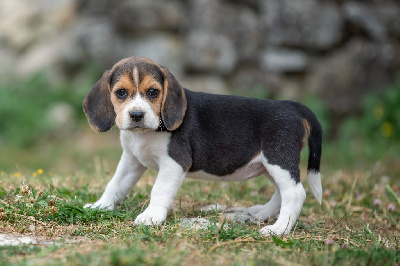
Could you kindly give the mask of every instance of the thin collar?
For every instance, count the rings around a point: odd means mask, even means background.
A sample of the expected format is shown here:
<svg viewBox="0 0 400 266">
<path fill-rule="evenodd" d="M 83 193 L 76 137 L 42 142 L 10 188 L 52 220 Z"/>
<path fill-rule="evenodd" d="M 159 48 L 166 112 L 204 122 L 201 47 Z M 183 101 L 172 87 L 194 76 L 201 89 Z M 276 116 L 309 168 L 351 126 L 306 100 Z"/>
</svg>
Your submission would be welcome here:
<svg viewBox="0 0 400 266">
<path fill-rule="evenodd" d="M 160 132 L 169 132 L 169 130 L 168 130 L 163 122 L 162 118 L 161 117 L 160 115 L 159 120 L 159 126 L 157 130 L 155 131 Z"/>
</svg>

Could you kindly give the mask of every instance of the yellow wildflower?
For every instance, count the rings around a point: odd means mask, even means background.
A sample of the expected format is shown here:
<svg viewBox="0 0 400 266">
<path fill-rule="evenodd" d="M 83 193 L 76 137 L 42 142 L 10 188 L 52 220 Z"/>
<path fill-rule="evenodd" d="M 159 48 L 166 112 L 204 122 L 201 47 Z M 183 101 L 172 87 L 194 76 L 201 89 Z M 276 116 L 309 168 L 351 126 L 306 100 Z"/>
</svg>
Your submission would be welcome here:
<svg viewBox="0 0 400 266">
<path fill-rule="evenodd" d="M 32 177 L 37 177 L 37 173 L 35 172 L 33 172 L 32 175 Z"/>
<path fill-rule="evenodd" d="M 14 172 L 13 175 L 13 177 L 18 178 L 21 176 L 21 173 L 17 172 Z"/>
<path fill-rule="evenodd" d="M 394 130 L 393 125 L 391 122 L 386 122 L 382 124 L 380 128 L 382 135 L 387 138 L 388 137 L 390 137 L 393 133 Z"/>
<path fill-rule="evenodd" d="M 38 169 L 37 172 L 39 175 L 43 174 L 44 170 L 43 172 L 43 169 Z"/>
</svg>

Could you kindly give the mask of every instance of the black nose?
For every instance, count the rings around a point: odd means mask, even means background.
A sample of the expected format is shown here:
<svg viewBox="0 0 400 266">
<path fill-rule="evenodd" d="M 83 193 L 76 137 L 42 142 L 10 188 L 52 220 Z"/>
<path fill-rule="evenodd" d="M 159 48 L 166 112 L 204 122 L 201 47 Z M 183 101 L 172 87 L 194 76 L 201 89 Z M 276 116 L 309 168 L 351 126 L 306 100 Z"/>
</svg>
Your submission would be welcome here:
<svg viewBox="0 0 400 266">
<path fill-rule="evenodd" d="M 132 121 L 137 122 L 139 122 L 143 120 L 144 116 L 144 112 L 138 111 L 133 111 L 129 113 L 130 117 L 131 117 Z"/>
</svg>

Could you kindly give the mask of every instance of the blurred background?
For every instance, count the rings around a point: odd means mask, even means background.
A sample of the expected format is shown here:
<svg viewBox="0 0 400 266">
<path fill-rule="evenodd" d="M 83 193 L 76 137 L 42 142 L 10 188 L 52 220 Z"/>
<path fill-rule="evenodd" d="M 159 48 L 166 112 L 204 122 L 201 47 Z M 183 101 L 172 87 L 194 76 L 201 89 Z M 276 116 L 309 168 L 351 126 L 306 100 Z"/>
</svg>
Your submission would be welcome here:
<svg viewBox="0 0 400 266">
<path fill-rule="evenodd" d="M 263 98 L 296 100 L 305 104 L 315 111 L 325 130 L 323 168 L 335 170 L 348 168 L 356 170 L 383 166 L 392 177 L 400 179 L 400 4 L 397 0 L 332 1 L 308 0 L 127 0 L 0 0 L 0 170 L 6 172 L 20 172 L 43 168 L 48 172 L 71 174 L 81 171 L 112 173 L 121 153 L 117 128 L 103 135 L 91 131 L 82 112 L 81 101 L 104 71 L 123 58 L 135 55 L 148 57 L 170 69 L 182 85 L 192 90 Z"/>
</svg>

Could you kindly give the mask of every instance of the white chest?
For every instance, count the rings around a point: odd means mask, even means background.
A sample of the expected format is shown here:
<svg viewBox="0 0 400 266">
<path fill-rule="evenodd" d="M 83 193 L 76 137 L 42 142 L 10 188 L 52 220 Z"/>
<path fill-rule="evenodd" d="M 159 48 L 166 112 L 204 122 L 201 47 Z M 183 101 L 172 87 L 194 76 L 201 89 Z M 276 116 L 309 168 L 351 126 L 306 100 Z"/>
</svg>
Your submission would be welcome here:
<svg viewBox="0 0 400 266">
<path fill-rule="evenodd" d="M 139 132 L 121 131 L 121 144 L 125 150 L 133 154 L 139 161 L 143 165 L 148 168 L 158 171 L 159 169 L 160 162 L 168 156 L 168 146 L 170 139 L 170 133 L 166 132 L 152 132 L 154 131 Z"/>
</svg>

